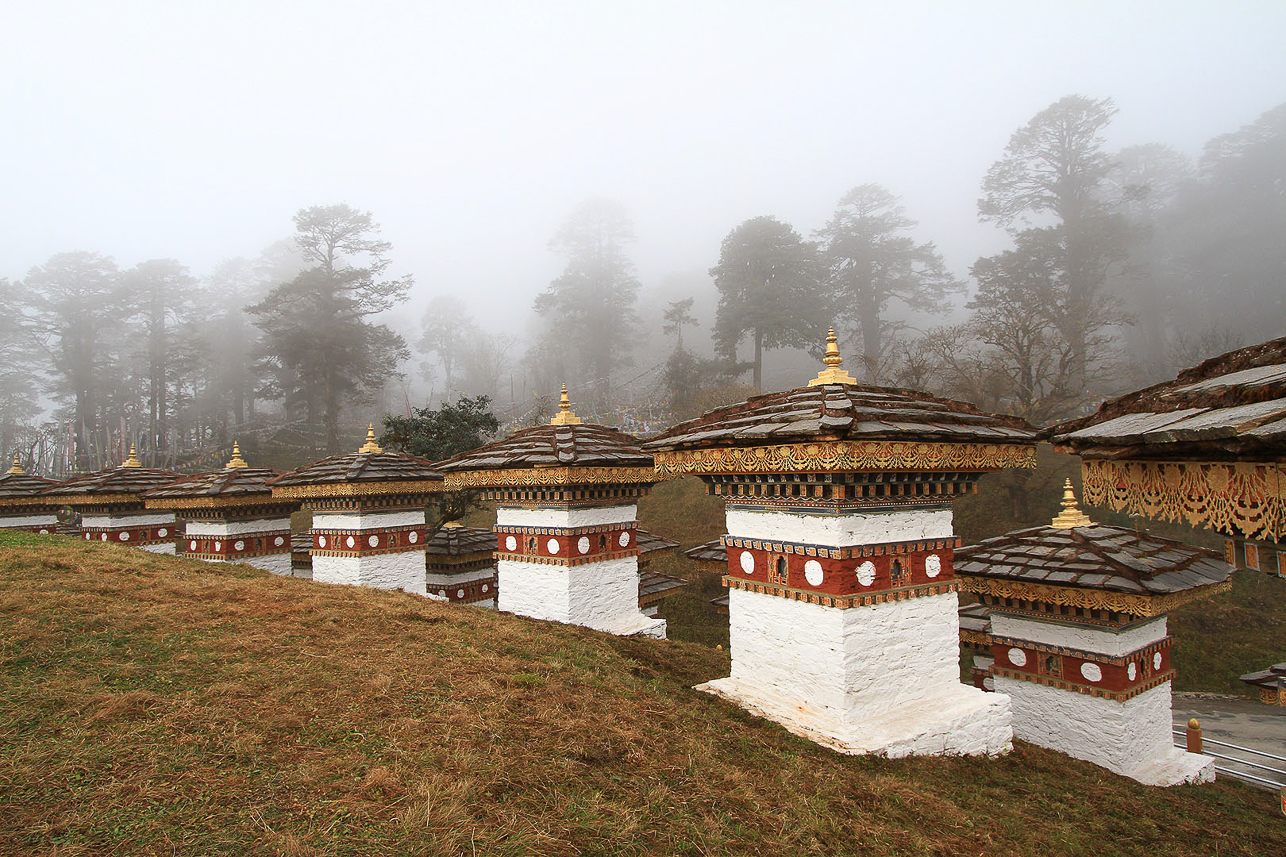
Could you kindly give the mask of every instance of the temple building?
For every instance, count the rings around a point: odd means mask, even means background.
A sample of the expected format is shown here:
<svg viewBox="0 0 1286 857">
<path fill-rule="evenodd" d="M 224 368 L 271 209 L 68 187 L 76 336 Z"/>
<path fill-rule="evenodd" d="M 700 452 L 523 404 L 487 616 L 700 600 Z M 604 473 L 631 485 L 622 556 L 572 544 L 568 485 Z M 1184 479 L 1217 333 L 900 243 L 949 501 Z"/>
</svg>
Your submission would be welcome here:
<svg viewBox="0 0 1286 857">
<path fill-rule="evenodd" d="M 444 524 L 428 541 L 426 552 L 426 586 L 428 596 L 436 600 L 480 606 L 495 609 L 497 596 L 496 537 L 492 529 L 463 526 L 459 521 L 451 521 Z"/>
<path fill-rule="evenodd" d="M 1286 336 L 1217 356 L 1179 374 L 1177 379 L 1108 400 L 1092 416 L 1059 424 L 1048 431 L 1056 450 L 1080 455 L 1085 503 L 1133 515 L 1212 529 L 1225 538 L 1225 559 L 1238 567 L 1280 575 L 1286 574 L 1286 415 L 1286 341 Z M 1286 684 L 1280 694 L 1265 693 L 1264 683 L 1275 681 L 1260 672 L 1242 677 L 1264 701 L 1286 700 Z"/>
<path fill-rule="evenodd" d="M 129 457 L 118 467 L 74 478 L 47 490 L 44 496 L 55 504 L 68 507 L 81 514 L 81 537 L 86 540 L 107 542 L 142 548 L 155 553 L 174 554 L 177 531 L 174 512 L 146 509 L 143 493 L 183 478 L 181 474 L 154 468 L 144 468 L 136 455 L 135 447 L 131 445 Z"/>
<path fill-rule="evenodd" d="M 179 555 L 210 562 L 241 562 L 281 575 L 291 574 L 291 513 L 300 507 L 297 502 L 275 499 L 267 482 L 281 475 L 279 471 L 250 467 L 241 455 L 239 445 L 234 442 L 232 457 L 222 470 L 203 474 L 149 491 L 143 496 L 147 510 L 175 512 L 183 526 L 183 536 L 179 541 Z"/>
<path fill-rule="evenodd" d="M 1181 605 L 1230 589 L 1233 570 L 1217 553 L 1131 530 L 1094 524 L 1076 508 L 1070 480 L 1066 485 L 1062 513 L 1048 526 L 1019 530 L 957 550 L 955 568 L 963 590 L 974 593 L 989 614 L 989 626 L 981 627 L 992 656 L 983 664 L 997 692 L 1010 696 L 1014 736 L 1094 763 L 1149 785 L 1164 786 L 1214 779 L 1214 759 L 1175 748 L 1172 740 L 1170 638 L 1167 632 L 1167 612 Z"/>
<path fill-rule="evenodd" d="M 678 542 L 652 533 L 642 529 L 637 529 L 636 534 L 639 553 L 638 561 L 639 579 L 639 609 L 645 615 L 653 618 L 657 616 L 661 602 L 677 594 L 679 590 L 687 586 L 687 581 L 680 578 L 658 572 L 649 568 L 653 557 L 664 551 L 672 551 L 679 546 Z"/>
<path fill-rule="evenodd" d="M 372 424 L 365 443 L 356 453 L 334 456 L 281 475 L 269 483 L 274 502 L 298 503 L 312 512 L 311 579 L 325 583 L 359 585 L 426 595 L 425 550 L 428 531 L 425 514 L 425 502 L 442 491 L 442 477 L 430 462 L 417 457 L 386 452 L 377 445 Z"/>
<path fill-rule="evenodd" d="M 633 436 L 598 425 L 585 424 L 572 412 L 564 386 L 559 412 L 548 425 L 528 429 L 441 463 L 447 490 L 478 489 L 497 506 L 496 549 L 500 610 L 534 618 L 576 624 L 619 635 L 665 636 L 666 621 L 649 617 L 639 610 L 637 503 L 655 483 L 652 456 L 643 451 Z"/>
<path fill-rule="evenodd" d="M 666 478 L 694 474 L 726 502 L 726 571 L 732 663 L 730 676 L 700 686 L 820 743 L 851 754 L 998 754 L 1011 747 L 1008 699 L 960 683 L 952 499 L 974 489 L 983 472 L 1035 465 L 1034 430 L 1020 419 L 986 414 L 970 405 L 905 390 L 861 386 L 843 369 L 833 331 L 827 339 L 826 368 L 805 387 L 759 396 L 674 427 L 643 446 L 655 455 L 657 474 Z"/>
<path fill-rule="evenodd" d="M 21 463 L 20 455 L 15 453 L 12 465 L 9 470 L 0 476 L 0 529 L 15 529 L 40 534 L 56 534 L 58 503 L 43 495 L 47 491 L 58 485 L 56 481 L 27 474 Z"/>
</svg>

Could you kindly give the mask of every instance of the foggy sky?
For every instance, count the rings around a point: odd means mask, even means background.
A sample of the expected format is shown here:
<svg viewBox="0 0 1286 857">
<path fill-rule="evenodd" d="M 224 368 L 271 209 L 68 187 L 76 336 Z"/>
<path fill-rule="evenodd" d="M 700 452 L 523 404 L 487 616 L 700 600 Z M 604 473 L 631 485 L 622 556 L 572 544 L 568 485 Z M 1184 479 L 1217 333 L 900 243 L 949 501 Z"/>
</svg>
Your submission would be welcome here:
<svg viewBox="0 0 1286 857">
<path fill-rule="evenodd" d="M 639 234 L 633 253 L 646 290 L 671 272 L 703 271 L 716 262 L 722 236 L 749 216 L 775 214 L 806 235 L 824 224 L 842 193 L 858 183 L 879 182 L 894 191 L 959 276 L 979 256 L 1007 246 L 1003 232 L 976 222 L 980 179 L 1016 129 L 1064 94 L 1113 98 L 1120 110 L 1108 133 L 1113 148 L 1156 140 L 1196 157 L 1207 138 L 1235 130 L 1286 98 L 1286 2 L 1032 3 L 706 3 L 396 3 L 286 2 L 9 3 L 0 18 L 0 276 L 17 279 L 58 251 L 92 250 L 113 256 L 122 268 L 156 257 L 175 257 L 203 276 L 223 257 L 250 255 L 294 231 L 290 217 L 302 206 L 343 202 L 372 212 L 393 245 L 391 274 L 414 274 L 413 315 L 435 294 L 454 292 L 495 329 L 522 330 L 533 298 L 562 267 L 545 245 L 564 215 L 587 196 L 609 196 L 629 207 Z"/>
</svg>

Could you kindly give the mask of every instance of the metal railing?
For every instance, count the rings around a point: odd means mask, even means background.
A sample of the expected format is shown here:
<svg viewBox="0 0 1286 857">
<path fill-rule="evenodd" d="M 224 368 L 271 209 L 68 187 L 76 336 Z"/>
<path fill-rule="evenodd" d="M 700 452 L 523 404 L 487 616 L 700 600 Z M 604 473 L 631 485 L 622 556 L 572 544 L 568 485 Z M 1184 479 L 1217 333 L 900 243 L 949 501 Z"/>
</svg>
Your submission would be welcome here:
<svg viewBox="0 0 1286 857">
<path fill-rule="evenodd" d="M 1286 757 L 1239 745 L 1203 737 L 1199 721 L 1192 718 L 1185 729 L 1171 729 L 1176 739 L 1176 744 L 1189 752 L 1207 755 L 1215 759 L 1216 772 L 1259 786 L 1273 790 L 1286 789 Z M 1243 754 L 1249 758 L 1208 750 L 1205 745 L 1212 745 Z M 1243 769 L 1248 768 L 1277 775 L 1275 780 Z M 1266 761 L 1277 762 L 1277 766 L 1263 763 Z"/>
</svg>

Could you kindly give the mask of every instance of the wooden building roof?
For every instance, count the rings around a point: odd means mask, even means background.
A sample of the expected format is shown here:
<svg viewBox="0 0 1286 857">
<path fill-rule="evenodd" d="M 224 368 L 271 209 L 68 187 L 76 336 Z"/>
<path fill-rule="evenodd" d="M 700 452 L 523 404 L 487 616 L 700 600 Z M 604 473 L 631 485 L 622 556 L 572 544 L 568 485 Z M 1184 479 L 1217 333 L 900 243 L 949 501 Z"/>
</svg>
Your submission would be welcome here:
<svg viewBox="0 0 1286 857">
<path fill-rule="evenodd" d="M 149 507 L 168 508 L 187 506 L 227 506 L 269 498 L 272 494 L 269 482 L 282 474 L 279 470 L 249 467 L 241 457 L 239 446 L 234 443 L 233 457 L 224 469 L 196 475 L 146 492 L 145 499 Z"/>
<path fill-rule="evenodd" d="M 652 456 L 644 452 L 634 436 L 603 426 L 591 424 L 571 425 L 547 425 L 526 429 L 511 436 L 457 456 L 438 465 L 444 473 L 477 470 L 505 470 L 564 467 L 652 467 Z"/>
<path fill-rule="evenodd" d="M 36 506 L 57 505 L 56 502 L 37 497 L 60 483 L 54 480 L 27 474 L 21 466 L 19 457 L 15 454 L 12 468 L 0 475 L 0 507 L 20 505 L 26 507 Z"/>
<path fill-rule="evenodd" d="M 143 505 L 142 494 L 157 487 L 170 484 L 183 478 L 182 474 L 160 469 L 142 467 L 135 455 L 135 449 L 131 447 L 130 455 L 124 464 L 114 468 L 73 478 L 46 490 L 45 495 L 65 505 L 74 507 L 111 505 L 123 503 Z"/>
<path fill-rule="evenodd" d="M 333 456 L 286 473 L 269 481 L 273 496 L 285 499 L 351 494 L 422 494 L 437 493 L 442 490 L 442 475 L 432 462 L 415 456 L 386 452 L 376 445 L 373 426 L 368 430 L 367 443 L 355 453 Z"/>
<path fill-rule="evenodd" d="M 954 567 L 956 576 L 1038 584 L 1044 587 L 1062 587 L 1099 590 L 1139 596 L 1169 596 L 1228 583 L 1234 568 L 1215 552 L 1132 530 L 1099 525 L 1069 528 L 1037 527 L 1012 532 L 955 550 Z"/>
<path fill-rule="evenodd" d="M 1059 424 L 1044 432 L 1060 451 L 1071 451 L 1087 458 L 1134 459 L 1275 461 L 1286 455 L 1286 336 L 1212 358 L 1179 374 L 1176 379 L 1106 401 L 1092 416 Z"/>
</svg>

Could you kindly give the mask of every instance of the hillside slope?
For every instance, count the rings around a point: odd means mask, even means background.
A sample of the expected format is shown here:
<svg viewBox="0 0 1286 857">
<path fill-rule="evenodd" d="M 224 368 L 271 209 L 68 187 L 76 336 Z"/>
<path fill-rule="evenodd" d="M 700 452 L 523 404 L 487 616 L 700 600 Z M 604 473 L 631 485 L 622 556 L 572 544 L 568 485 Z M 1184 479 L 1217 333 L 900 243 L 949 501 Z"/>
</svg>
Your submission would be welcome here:
<svg viewBox="0 0 1286 857">
<path fill-rule="evenodd" d="M 0 854 L 513 854 L 1014 854 L 1286 854 L 1286 832 L 1273 795 L 1229 783 L 1155 791 L 1069 758 L 1022 744 L 1004 759 L 876 759 L 839 757 L 689 687 L 727 671 L 726 654 L 693 644 L 626 639 L 390 593 L 276 578 L 243 566 L 212 566 L 111 546 L 37 537 L 0 538 Z"/>
</svg>

